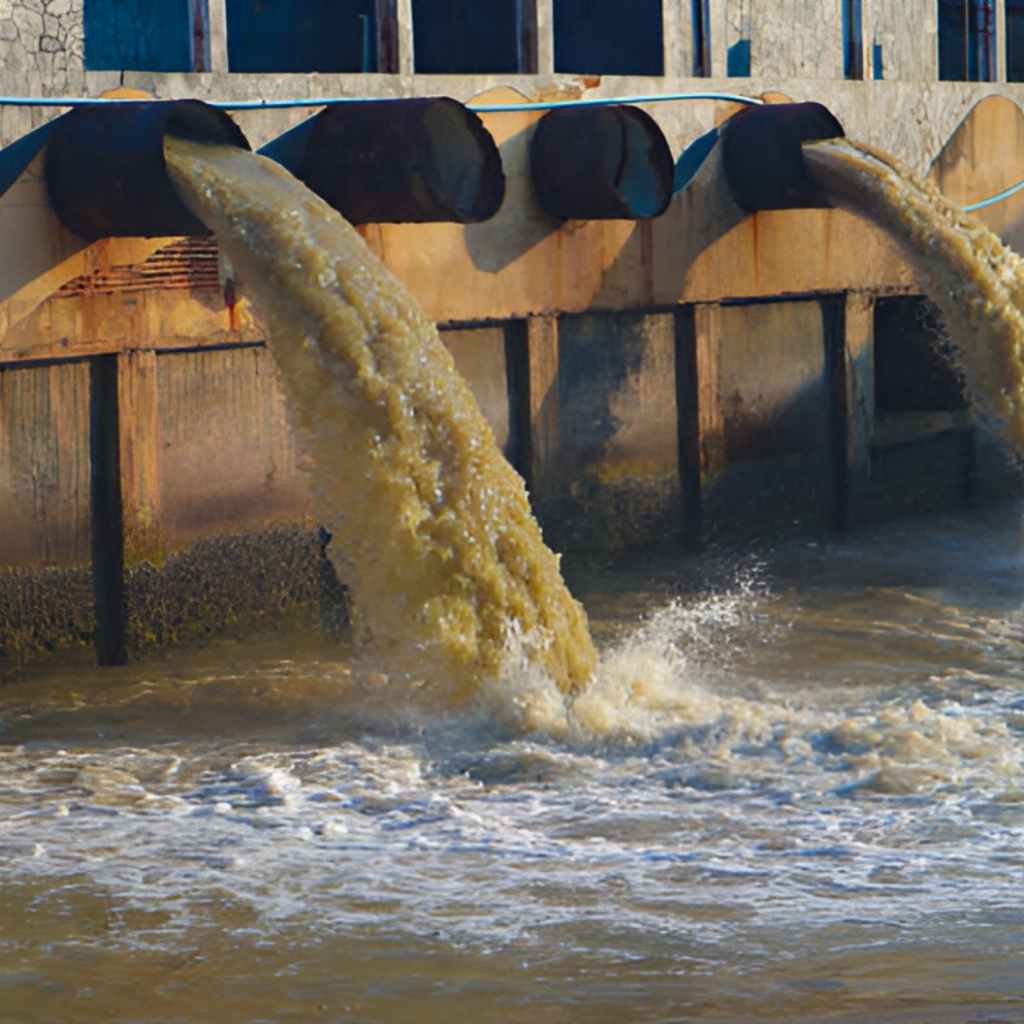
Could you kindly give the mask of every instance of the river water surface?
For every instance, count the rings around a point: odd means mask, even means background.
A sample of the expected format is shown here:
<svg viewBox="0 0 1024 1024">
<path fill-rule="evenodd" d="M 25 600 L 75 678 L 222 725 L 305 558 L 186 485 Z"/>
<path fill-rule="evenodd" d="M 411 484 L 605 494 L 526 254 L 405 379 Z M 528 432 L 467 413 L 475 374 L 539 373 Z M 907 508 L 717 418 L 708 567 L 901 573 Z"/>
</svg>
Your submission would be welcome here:
<svg viewBox="0 0 1024 1024">
<path fill-rule="evenodd" d="M 1024 510 L 1020 508 L 896 524 L 838 542 L 577 576 L 569 581 L 587 606 L 602 655 L 600 679 L 572 703 L 524 669 L 466 707 L 437 706 L 430 686 L 396 686 L 347 649 L 310 636 L 261 636 L 142 666 L 13 683 L 0 691 L 0 1021 L 362 1021 L 601 1022 L 695 1020 L 995 1021 L 1024 1019 Z"/>
</svg>

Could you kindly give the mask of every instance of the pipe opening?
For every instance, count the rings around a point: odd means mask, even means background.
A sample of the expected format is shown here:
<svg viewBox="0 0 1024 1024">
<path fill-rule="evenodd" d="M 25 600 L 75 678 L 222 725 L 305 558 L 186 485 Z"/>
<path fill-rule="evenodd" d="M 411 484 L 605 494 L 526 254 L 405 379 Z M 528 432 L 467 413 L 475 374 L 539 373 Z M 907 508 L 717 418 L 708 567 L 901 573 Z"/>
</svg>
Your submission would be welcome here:
<svg viewBox="0 0 1024 1024">
<path fill-rule="evenodd" d="M 662 214 L 671 200 L 674 168 L 668 144 L 655 121 L 641 109 L 627 106 L 552 109 L 538 124 L 530 145 L 530 169 L 536 196 L 543 209 L 556 218 L 581 220 L 650 218 Z"/>
<path fill-rule="evenodd" d="M 51 205 L 66 228 L 90 242 L 105 237 L 153 237 L 209 234 L 206 226 L 185 207 L 167 176 L 163 153 L 163 139 L 166 133 L 201 142 L 250 148 L 244 135 L 227 114 L 198 100 L 115 103 L 76 108 L 56 121 L 46 149 L 45 176 Z"/>
<path fill-rule="evenodd" d="M 504 199 L 505 181 L 497 146 L 476 113 L 449 97 L 361 101 L 331 106 L 261 150 L 285 166 L 352 223 L 452 222 L 475 223 L 491 219 Z"/>
<path fill-rule="evenodd" d="M 802 146 L 806 142 L 845 137 L 844 129 L 834 115 L 819 102 L 766 104 L 741 110 L 726 121 L 720 128 L 723 164 L 726 181 L 738 205 L 748 213 L 764 210 L 810 208 L 828 208 L 833 205 L 824 192 L 811 178 L 804 161 Z"/>
</svg>

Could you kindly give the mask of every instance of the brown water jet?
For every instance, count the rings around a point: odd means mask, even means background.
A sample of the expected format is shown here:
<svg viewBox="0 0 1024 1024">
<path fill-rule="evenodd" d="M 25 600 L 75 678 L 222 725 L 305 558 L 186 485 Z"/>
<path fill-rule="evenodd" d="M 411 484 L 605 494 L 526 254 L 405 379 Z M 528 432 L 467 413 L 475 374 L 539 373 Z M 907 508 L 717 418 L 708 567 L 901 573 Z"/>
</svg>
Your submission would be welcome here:
<svg viewBox="0 0 1024 1024">
<path fill-rule="evenodd" d="M 929 297 L 940 310 L 954 349 L 954 358 L 972 403 L 983 417 L 996 421 L 992 424 L 1019 457 L 1024 446 L 1024 261 L 988 228 L 941 194 L 931 183 L 922 182 L 890 156 L 868 146 L 842 139 L 804 145 L 804 159 L 814 179 L 838 205 L 876 224 L 893 239 Z"/>
<path fill-rule="evenodd" d="M 167 136 L 164 152 L 173 182 L 190 208 L 214 231 L 222 250 L 267 326 L 271 345 L 315 469 L 321 516 L 334 537 L 328 553 L 351 588 L 360 623 L 391 671 L 451 688 L 457 700 L 473 696 L 482 680 L 499 677 L 507 663 L 523 654 L 546 671 L 564 693 L 575 693 L 592 677 L 597 661 L 584 612 L 565 587 L 555 555 L 544 545 L 522 481 L 503 458 L 478 407 L 432 323 L 405 289 L 343 218 L 276 163 L 238 149 L 193 143 Z"/>
</svg>

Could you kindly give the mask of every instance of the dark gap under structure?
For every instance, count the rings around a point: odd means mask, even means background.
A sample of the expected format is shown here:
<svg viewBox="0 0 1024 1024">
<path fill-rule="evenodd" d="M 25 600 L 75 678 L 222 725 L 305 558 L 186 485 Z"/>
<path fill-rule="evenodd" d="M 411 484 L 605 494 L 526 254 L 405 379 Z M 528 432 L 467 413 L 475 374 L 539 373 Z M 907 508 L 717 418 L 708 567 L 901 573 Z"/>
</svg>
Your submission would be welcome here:
<svg viewBox="0 0 1024 1024">
<path fill-rule="evenodd" d="M 511 320 L 503 323 L 504 345 L 509 421 L 508 438 L 505 455 L 509 462 L 522 478 L 528 491 L 533 487 L 533 441 L 532 436 L 529 351 L 527 320 Z"/>
</svg>

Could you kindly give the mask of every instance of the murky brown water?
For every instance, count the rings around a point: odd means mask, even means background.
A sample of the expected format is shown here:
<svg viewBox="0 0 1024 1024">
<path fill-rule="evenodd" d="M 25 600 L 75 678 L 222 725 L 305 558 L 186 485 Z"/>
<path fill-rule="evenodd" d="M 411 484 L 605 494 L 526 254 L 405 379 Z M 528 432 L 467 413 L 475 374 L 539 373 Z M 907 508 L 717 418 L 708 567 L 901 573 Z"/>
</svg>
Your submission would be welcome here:
<svg viewBox="0 0 1024 1024">
<path fill-rule="evenodd" d="M 0 1021 L 600 1021 L 727 1020 L 986 1021 L 1024 1019 L 1024 550 L 1019 509 L 899 524 L 836 545 L 785 547 L 755 555 L 576 578 L 603 650 L 599 683 L 572 702 L 528 677 L 457 714 L 382 680 L 371 662 L 311 636 L 260 637 L 153 665 L 10 685 L 0 694 Z M 525 716 L 541 728 L 517 734 Z"/>
</svg>

